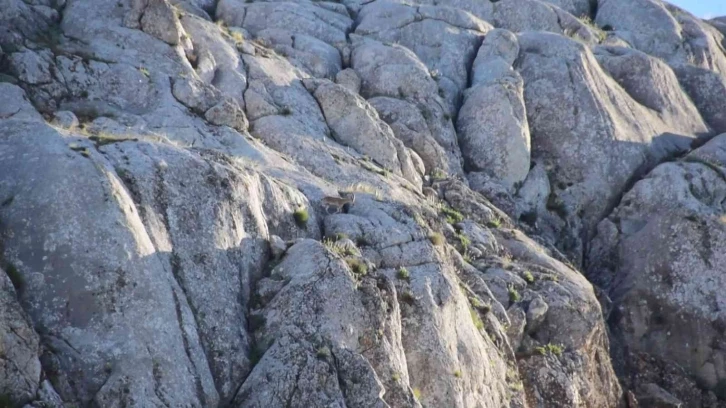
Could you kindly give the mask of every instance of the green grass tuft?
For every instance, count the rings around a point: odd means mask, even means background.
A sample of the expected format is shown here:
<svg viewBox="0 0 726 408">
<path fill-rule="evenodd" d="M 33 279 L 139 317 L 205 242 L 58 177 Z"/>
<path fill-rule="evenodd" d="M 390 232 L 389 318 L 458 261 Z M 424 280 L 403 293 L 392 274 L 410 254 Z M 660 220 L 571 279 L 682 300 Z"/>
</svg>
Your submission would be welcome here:
<svg viewBox="0 0 726 408">
<path fill-rule="evenodd" d="M 525 281 L 529 284 L 533 284 L 535 281 L 535 279 L 533 275 L 530 271 L 525 271 L 523 275 Z"/>
<path fill-rule="evenodd" d="M 296 210 L 293 215 L 297 224 L 301 227 L 305 227 L 309 219 L 309 215 L 307 209 L 303 208 L 299 208 L 301 209 Z"/>
<path fill-rule="evenodd" d="M 405 280 L 409 280 L 410 278 L 410 274 L 408 270 L 404 267 L 400 267 L 397 271 L 397 277 L 400 279 Z"/>
<path fill-rule="evenodd" d="M 446 206 L 442 206 L 440 210 L 446 217 L 448 223 L 451 224 L 455 224 L 460 222 L 464 220 L 465 217 L 459 212 Z"/>
<path fill-rule="evenodd" d="M 416 299 L 414 295 L 411 291 L 407 290 L 403 292 L 402 292 L 400 296 L 401 296 L 401 301 L 402 301 L 407 304 L 412 305 L 415 303 Z"/>
<path fill-rule="evenodd" d="M 431 174 L 431 178 L 434 180 L 444 180 L 449 176 L 442 170 L 437 168 L 432 170 Z"/>
<path fill-rule="evenodd" d="M 521 300 L 521 296 L 517 290 L 512 286 L 509 286 L 508 291 L 509 298 L 510 302 L 515 303 L 520 301 Z"/>
<path fill-rule="evenodd" d="M 357 275 L 364 276 L 368 273 L 368 269 L 366 265 L 363 261 L 353 258 L 350 258 L 346 260 L 346 261 L 352 272 Z"/>
<path fill-rule="evenodd" d="M 487 223 L 487 226 L 490 228 L 498 228 L 501 226 L 502 222 L 499 218 L 496 217 Z"/>
<path fill-rule="evenodd" d="M 470 309 L 470 314 L 473 322 L 476 328 L 480 331 L 484 329 L 484 324 L 479 315 L 474 309 Z"/>
<path fill-rule="evenodd" d="M 549 355 L 561 356 L 564 351 L 564 346 L 555 344 L 549 343 L 544 346 L 536 347 L 535 349 L 539 354 L 544 355 L 551 354 Z"/>
</svg>

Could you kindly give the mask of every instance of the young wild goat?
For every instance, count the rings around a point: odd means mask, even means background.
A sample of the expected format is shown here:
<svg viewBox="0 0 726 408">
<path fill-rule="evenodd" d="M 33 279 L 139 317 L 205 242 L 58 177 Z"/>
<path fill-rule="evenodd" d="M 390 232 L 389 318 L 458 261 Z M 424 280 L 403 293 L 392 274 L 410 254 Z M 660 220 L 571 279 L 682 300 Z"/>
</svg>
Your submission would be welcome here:
<svg viewBox="0 0 726 408">
<path fill-rule="evenodd" d="M 348 192 L 339 192 L 342 197 L 331 197 L 327 196 L 322 199 L 322 204 L 326 207 L 326 211 L 329 212 L 330 208 L 335 208 L 335 212 L 339 213 L 343 210 L 347 211 L 346 205 L 352 205 L 355 201 L 355 194 Z"/>
</svg>

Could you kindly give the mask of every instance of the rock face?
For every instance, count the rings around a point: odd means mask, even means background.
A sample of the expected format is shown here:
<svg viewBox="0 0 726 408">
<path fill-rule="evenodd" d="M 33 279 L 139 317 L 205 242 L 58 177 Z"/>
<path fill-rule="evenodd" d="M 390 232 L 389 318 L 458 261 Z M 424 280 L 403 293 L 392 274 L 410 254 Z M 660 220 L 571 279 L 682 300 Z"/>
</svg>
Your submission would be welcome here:
<svg viewBox="0 0 726 408">
<path fill-rule="evenodd" d="M 16 288 L 20 290 L 24 286 L 23 281 L 14 265 L 8 267 L 8 272 L 2 271 L 0 278 L 0 323 L 0 345 L 2 352 L 2 358 L 0 362 L 0 393 L 6 402 L 18 404 L 26 403 L 34 399 L 40 381 L 41 365 L 38 357 L 39 351 L 39 338 L 33 328 L 30 320 L 17 301 Z"/>
<path fill-rule="evenodd" d="M 726 61 L 723 19 L 701 20 L 661 0 L 388 0 L 335 2 L 220 0 L 0 0 L 0 407 L 381 407 L 527 408 L 726 407 L 724 272 L 726 239 L 726 133 Z"/>
<path fill-rule="evenodd" d="M 598 225 L 598 235 L 589 254 L 591 265 L 589 274 L 608 291 L 614 303 L 612 319 L 616 342 L 632 365 L 647 355 L 655 361 L 645 360 L 652 365 L 661 364 L 682 367 L 686 378 L 691 378 L 702 388 L 722 398 L 725 373 L 722 368 L 723 352 L 720 347 L 724 318 L 720 305 L 723 300 L 719 293 L 726 265 L 722 248 L 726 241 L 726 224 L 724 219 L 726 192 L 725 170 L 726 166 L 726 135 L 720 135 L 677 162 L 662 164 L 625 194 L 619 207 Z M 670 384 L 660 384 L 668 389 Z"/>
</svg>

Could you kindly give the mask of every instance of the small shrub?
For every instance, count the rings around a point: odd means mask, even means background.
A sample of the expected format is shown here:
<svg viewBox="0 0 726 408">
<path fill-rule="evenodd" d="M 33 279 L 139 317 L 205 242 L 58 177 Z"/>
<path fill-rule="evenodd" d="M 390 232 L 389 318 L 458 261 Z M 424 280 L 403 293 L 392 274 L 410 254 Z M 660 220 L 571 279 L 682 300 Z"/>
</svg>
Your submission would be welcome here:
<svg viewBox="0 0 726 408">
<path fill-rule="evenodd" d="M 477 298 L 472 296 L 468 298 L 470 302 L 473 307 L 477 308 L 483 305 L 483 303 Z"/>
<path fill-rule="evenodd" d="M 498 228 L 501 226 L 502 222 L 499 218 L 496 217 L 487 223 L 487 225 L 488 227 L 493 228 Z"/>
<path fill-rule="evenodd" d="M 508 291 L 509 298 L 510 302 L 515 303 L 521 300 L 521 297 L 519 293 L 513 286 L 509 286 Z"/>
<path fill-rule="evenodd" d="M 509 384 L 511 385 L 510 386 L 510 389 L 514 391 L 522 391 L 524 388 L 523 383 L 520 381 Z"/>
<path fill-rule="evenodd" d="M 538 353 L 542 355 L 546 355 L 548 354 L 557 356 L 561 356 L 564 350 L 563 346 L 551 343 L 549 343 L 544 346 L 537 347 L 535 348 Z"/>
<path fill-rule="evenodd" d="M 301 208 L 301 209 L 296 210 L 293 215 L 297 224 L 301 227 L 305 227 L 309 219 L 309 215 L 307 210 L 305 208 Z"/>
<path fill-rule="evenodd" d="M 364 276 L 368 273 L 368 269 L 365 263 L 360 260 L 354 258 L 350 258 L 346 260 L 346 261 L 351 270 L 354 274 Z"/>
<path fill-rule="evenodd" d="M 458 378 L 462 378 L 463 374 L 462 374 L 461 370 L 455 370 L 453 374 L 454 376 L 454 377 Z"/>
<path fill-rule="evenodd" d="M 399 382 L 401 379 L 401 377 L 399 373 L 394 373 L 392 376 L 392 380 L 395 382 Z"/>
<path fill-rule="evenodd" d="M 581 22 L 595 31 L 595 33 L 599 41 L 600 42 L 604 41 L 607 37 L 607 34 L 598 26 L 595 23 L 589 16 L 582 16 L 578 18 Z"/>
<path fill-rule="evenodd" d="M 401 301 L 402 301 L 407 304 L 412 305 L 415 303 L 415 297 L 411 291 L 407 290 L 403 292 L 402 292 L 400 296 L 401 296 Z"/>
<path fill-rule="evenodd" d="M 326 346 L 321 346 L 323 347 L 318 348 L 316 352 L 316 355 L 318 359 L 326 359 L 330 357 L 331 353 L 330 349 Z"/>
<path fill-rule="evenodd" d="M 472 263 L 472 259 L 470 253 L 467 251 L 469 250 L 464 250 L 464 252 L 462 255 L 463 260 L 467 263 L 471 264 Z"/>
<path fill-rule="evenodd" d="M 397 277 L 400 279 L 405 280 L 409 280 L 410 278 L 410 274 L 408 270 L 404 267 L 400 267 L 397 271 Z"/>
<path fill-rule="evenodd" d="M 344 251 L 342 249 L 336 242 L 330 239 L 324 239 L 322 242 L 326 249 L 329 251 L 339 255 L 342 255 Z"/>
<path fill-rule="evenodd" d="M 464 220 L 464 216 L 459 212 L 446 206 L 442 206 L 440 210 L 446 217 L 448 223 L 451 224 L 455 224 L 460 222 Z"/>
<path fill-rule="evenodd" d="M 336 233 L 334 236 L 335 241 L 339 241 L 345 239 L 349 239 L 348 235 L 347 235 L 343 233 Z"/>
<path fill-rule="evenodd" d="M 523 275 L 525 281 L 529 284 L 533 284 L 535 281 L 535 279 L 533 275 L 530 271 L 525 271 Z"/>
<path fill-rule="evenodd" d="M 471 304 L 471 306 L 480 312 L 484 314 L 488 314 L 491 310 L 491 306 L 482 302 L 477 298 L 472 296 L 473 297 L 469 297 L 469 300 Z"/>
<path fill-rule="evenodd" d="M 556 275 L 544 275 L 543 279 L 555 282 L 557 282 L 559 281 L 559 277 Z"/>
<path fill-rule="evenodd" d="M 5 269 L 5 271 L 11 282 L 17 291 L 20 291 L 24 289 L 25 283 L 23 275 L 22 275 L 14 264 L 8 264 Z"/>
<path fill-rule="evenodd" d="M 422 391 L 418 388 L 413 388 L 413 394 L 416 400 L 420 400 L 422 395 L 421 392 Z"/>
<path fill-rule="evenodd" d="M 457 238 L 458 238 L 461 244 L 465 251 L 471 245 L 471 241 L 466 235 L 459 233 L 461 234 L 457 234 Z"/>
<path fill-rule="evenodd" d="M 447 174 L 442 170 L 437 168 L 432 170 L 431 174 L 431 178 L 434 180 L 444 180 L 447 178 Z"/>
<path fill-rule="evenodd" d="M 142 74 L 148 78 L 149 76 L 150 78 L 150 73 L 148 69 L 144 67 L 140 67 L 139 70 Z"/>
<path fill-rule="evenodd" d="M 230 31 L 230 36 L 235 43 L 236 44 L 240 44 L 244 42 L 244 37 L 240 32 L 236 31 Z"/>
<path fill-rule="evenodd" d="M 438 246 L 443 246 L 445 243 L 445 238 L 442 234 L 438 233 L 431 233 L 433 234 L 429 235 L 429 239 L 433 245 Z"/>
</svg>

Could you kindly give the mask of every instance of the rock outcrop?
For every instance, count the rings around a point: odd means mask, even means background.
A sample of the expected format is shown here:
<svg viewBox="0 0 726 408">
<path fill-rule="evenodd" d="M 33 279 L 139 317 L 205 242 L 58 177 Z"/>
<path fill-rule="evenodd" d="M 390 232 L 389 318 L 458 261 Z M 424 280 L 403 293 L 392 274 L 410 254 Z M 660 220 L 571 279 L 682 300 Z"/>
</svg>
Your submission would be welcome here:
<svg viewBox="0 0 726 408">
<path fill-rule="evenodd" d="M 379 407 L 530 408 L 719 407 L 726 406 L 723 298 L 726 237 L 726 133 L 726 71 L 726 25 L 721 18 L 705 21 L 660 0 L 374 0 L 312 1 L 187 0 L 0 0 L 0 407 Z"/>
</svg>

